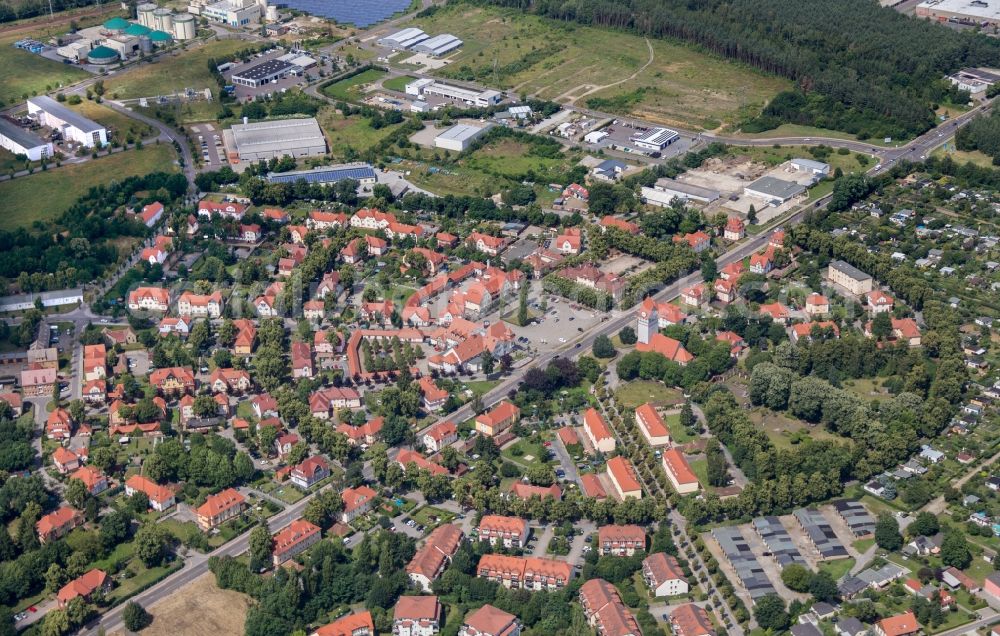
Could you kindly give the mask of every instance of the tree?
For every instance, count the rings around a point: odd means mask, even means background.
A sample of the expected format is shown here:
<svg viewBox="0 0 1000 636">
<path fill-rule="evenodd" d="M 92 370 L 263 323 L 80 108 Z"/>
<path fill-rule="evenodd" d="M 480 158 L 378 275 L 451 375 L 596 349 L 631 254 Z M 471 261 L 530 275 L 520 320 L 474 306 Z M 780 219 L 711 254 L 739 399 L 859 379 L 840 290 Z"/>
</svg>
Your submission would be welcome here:
<svg viewBox="0 0 1000 636">
<path fill-rule="evenodd" d="M 945 534 L 941 547 L 941 555 L 942 563 L 946 566 L 952 566 L 961 570 L 967 568 L 973 559 L 967 542 L 964 535 L 958 529 L 953 529 Z"/>
<path fill-rule="evenodd" d="M 891 514 L 881 513 L 877 519 L 875 529 L 875 539 L 878 546 L 883 549 L 890 551 L 898 550 L 902 545 L 902 537 L 899 531 L 899 526 L 897 520 Z"/>
<path fill-rule="evenodd" d="M 616 355 L 616 351 L 610 339 L 606 335 L 602 334 L 595 338 L 592 349 L 595 357 L 605 359 L 612 358 Z"/>
<path fill-rule="evenodd" d="M 42 624 L 41 636 L 62 636 L 69 633 L 72 628 L 66 610 L 51 610 L 46 616 Z"/>
<path fill-rule="evenodd" d="M 757 223 L 757 215 L 755 207 L 752 203 L 749 207 L 747 214 L 747 219 L 748 223 L 752 225 Z"/>
<path fill-rule="evenodd" d="M 256 572 L 270 565 L 272 556 L 273 546 L 272 536 L 266 525 L 257 525 L 251 532 L 248 540 L 250 556 L 250 570 Z"/>
<path fill-rule="evenodd" d="M 753 610 L 754 617 L 761 628 L 777 631 L 781 631 L 787 628 L 790 622 L 790 617 L 786 610 L 785 602 L 775 593 L 771 593 L 758 599 Z"/>
<path fill-rule="evenodd" d="M 527 325 L 528 319 L 528 283 L 523 283 L 519 293 L 519 301 L 517 319 L 519 325 L 523 327 Z"/>
<path fill-rule="evenodd" d="M 58 563 L 52 563 L 45 572 L 45 580 L 47 589 L 51 592 L 55 593 L 66 583 L 67 577 L 64 569 Z"/>
<path fill-rule="evenodd" d="M 809 591 L 816 601 L 829 602 L 839 599 L 839 590 L 836 582 L 828 572 L 822 570 L 811 576 L 809 583 Z"/>
<path fill-rule="evenodd" d="M 718 276 L 718 268 L 716 262 L 708 250 L 702 252 L 700 259 L 700 269 L 703 279 L 708 283 L 713 283 Z"/>
<path fill-rule="evenodd" d="M 876 314 L 872 321 L 871 331 L 873 336 L 878 340 L 886 340 L 892 333 L 892 327 L 890 314 L 887 312 L 881 312 Z"/>
<path fill-rule="evenodd" d="M 926 511 L 918 513 L 914 521 L 909 524 L 906 531 L 912 536 L 932 536 L 936 534 L 940 531 L 940 525 L 936 516 L 932 513 Z"/>
<path fill-rule="evenodd" d="M 492 353 L 488 350 L 483 352 L 481 359 L 481 363 L 484 374 L 488 375 L 492 374 L 495 368 L 496 361 Z"/>
<path fill-rule="evenodd" d="M 690 400 L 686 400 L 682 407 L 679 416 L 679 423 L 686 429 L 694 429 L 697 424 L 697 419 L 694 413 Z"/>
<path fill-rule="evenodd" d="M 77 508 L 82 508 L 89 494 L 86 486 L 82 480 L 78 479 L 71 479 L 66 489 L 64 497 L 68 503 Z"/>
<path fill-rule="evenodd" d="M 781 572 L 781 581 L 790 589 L 797 592 L 806 592 L 809 588 L 810 581 L 812 577 L 812 573 L 805 567 L 797 563 L 793 563 L 786 566 Z"/>
<path fill-rule="evenodd" d="M 140 528 L 135 537 L 136 554 L 147 568 L 151 568 L 162 564 L 166 556 L 167 549 L 171 536 L 166 529 L 154 523 L 147 523 Z"/>
<path fill-rule="evenodd" d="M 619 333 L 619 338 L 623 345 L 634 345 L 637 341 L 637 336 L 633 326 L 625 325 Z"/>
<path fill-rule="evenodd" d="M 152 616 L 140 605 L 133 601 L 129 601 L 124 608 L 122 615 L 122 619 L 125 626 L 129 631 L 137 632 L 142 630 L 152 622 Z"/>
</svg>

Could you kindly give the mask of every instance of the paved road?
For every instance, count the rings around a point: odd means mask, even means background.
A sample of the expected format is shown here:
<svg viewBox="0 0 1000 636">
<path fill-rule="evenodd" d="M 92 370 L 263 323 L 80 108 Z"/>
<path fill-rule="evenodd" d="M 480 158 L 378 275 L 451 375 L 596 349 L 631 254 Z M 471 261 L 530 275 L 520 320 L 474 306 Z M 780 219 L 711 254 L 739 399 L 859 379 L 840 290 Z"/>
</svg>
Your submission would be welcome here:
<svg viewBox="0 0 1000 636">
<path fill-rule="evenodd" d="M 981 464 L 977 464 L 969 469 L 962 477 L 952 483 L 953 488 L 960 491 L 964 484 L 1000 459 L 1000 451 Z M 936 514 L 940 514 L 945 511 L 947 505 L 942 494 L 926 504 L 922 510 Z"/>
</svg>

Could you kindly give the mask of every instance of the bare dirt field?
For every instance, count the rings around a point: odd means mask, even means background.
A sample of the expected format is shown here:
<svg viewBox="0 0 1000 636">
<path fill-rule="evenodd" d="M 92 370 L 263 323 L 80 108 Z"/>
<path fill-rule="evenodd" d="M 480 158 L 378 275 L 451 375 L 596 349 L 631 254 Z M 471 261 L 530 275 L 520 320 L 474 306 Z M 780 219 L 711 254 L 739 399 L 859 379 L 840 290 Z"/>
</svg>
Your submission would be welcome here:
<svg viewBox="0 0 1000 636">
<path fill-rule="evenodd" d="M 226 634 L 238 634 L 243 632 L 245 617 L 250 604 L 250 598 L 238 592 L 220 589 L 216 585 L 214 575 L 208 573 L 198 578 L 180 594 L 174 595 L 147 608 L 154 617 L 152 624 L 143 631 L 144 636 L 175 636 L 179 634 L 186 636 L 218 636 Z M 119 632 L 113 636 L 123 636 L 124 632 Z"/>
</svg>

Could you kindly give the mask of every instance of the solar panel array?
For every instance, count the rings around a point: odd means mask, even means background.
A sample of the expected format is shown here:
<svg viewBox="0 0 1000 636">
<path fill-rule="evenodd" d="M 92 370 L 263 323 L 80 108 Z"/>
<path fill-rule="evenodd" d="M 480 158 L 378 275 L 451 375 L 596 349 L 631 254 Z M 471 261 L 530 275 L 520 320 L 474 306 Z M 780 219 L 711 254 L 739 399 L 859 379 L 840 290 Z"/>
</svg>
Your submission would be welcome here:
<svg viewBox="0 0 1000 636">
<path fill-rule="evenodd" d="M 818 510 L 802 509 L 793 512 L 796 518 L 820 554 L 822 559 L 834 559 L 848 557 L 849 553 L 836 536 L 831 525 Z"/>
<path fill-rule="evenodd" d="M 776 516 L 767 516 L 754 519 L 752 523 L 753 527 L 775 559 L 780 567 L 783 568 L 791 564 L 797 564 L 806 566 L 806 561 L 788 533 Z"/>
<path fill-rule="evenodd" d="M 752 599 L 756 599 L 776 591 L 766 575 L 762 566 L 752 552 L 745 538 L 737 527 L 721 527 L 713 530 L 712 534 L 720 546 L 727 559 L 735 571 L 741 583 Z"/>
<path fill-rule="evenodd" d="M 324 169 L 318 169 L 285 173 L 271 173 L 266 177 L 270 183 L 294 183 L 301 180 L 311 183 L 333 183 L 347 179 L 353 179 L 358 181 L 377 178 L 373 170 L 370 166 L 360 166 L 355 167 Z"/>
<path fill-rule="evenodd" d="M 869 535 L 874 533 L 876 521 L 860 502 L 851 500 L 842 500 L 834 502 L 834 507 L 845 522 L 855 537 L 859 537 Z"/>
</svg>

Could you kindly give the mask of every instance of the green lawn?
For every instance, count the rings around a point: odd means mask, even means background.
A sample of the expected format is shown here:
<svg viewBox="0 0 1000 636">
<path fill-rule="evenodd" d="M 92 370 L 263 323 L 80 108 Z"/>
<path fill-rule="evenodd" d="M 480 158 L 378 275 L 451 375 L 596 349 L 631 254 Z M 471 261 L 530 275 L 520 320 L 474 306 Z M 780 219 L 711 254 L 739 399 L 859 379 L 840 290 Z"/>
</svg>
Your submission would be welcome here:
<svg viewBox="0 0 1000 636">
<path fill-rule="evenodd" d="M 500 384 L 500 380 L 479 380 L 477 381 L 469 381 L 464 383 L 465 388 L 481 395 L 486 394 L 499 384 Z"/>
<path fill-rule="evenodd" d="M 874 538 L 868 538 L 855 541 L 852 545 L 853 548 L 860 553 L 863 553 L 872 547 L 875 543 Z"/>
<path fill-rule="evenodd" d="M 151 64 L 142 64 L 110 78 L 105 82 L 106 94 L 112 97 L 126 98 L 153 97 L 181 92 L 188 88 L 197 90 L 212 89 L 213 93 L 218 92 L 218 85 L 208 69 L 208 59 L 225 56 L 246 48 L 248 43 L 239 39 L 227 39 L 225 40 L 214 40 L 201 45 L 192 46 L 189 50 L 176 52 Z"/>
<path fill-rule="evenodd" d="M 820 441 L 827 440 L 839 441 L 840 437 L 829 432 L 823 426 L 808 426 L 803 422 L 778 412 L 772 412 L 765 409 L 756 409 L 750 412 L 750 418 L 756 425 L 761 427 L 774 445 L 780 449 L 787 449 L 810 440 Z"/>
<path fill-rule="evenodd" d="M 406 84 L 415 80 L 416 78 L 409 76 L 401 76 L 389 79 L 383 82 L 383 87 L 389 90 L 392 90 L 404 93 Z"/>
<path fill-rule="evenodd" d="M 699 482 L 703 488 L 708 488 L 707 469 L 707 459 L 690 460 L 689 463 L 690 467 L 697 477 Z"/>
<path fill-rule="evenodd" d="M 950 142 L 935 150 L 932 154 L 938 157 L 949 156 L 955 161 L 962 164 L 970 162 L 981 167 L 994 168 L 992 158 L 984 153 L 979 151 L 960 151 L 955 149 L 954 142 Z"/>
<path fill-rule="evenodd" d="M 540 444 L 533 443 L 523 439 L 521 439 L 509 446 L 501 452 L 502 457 L 507 460 L 523 466 L 530 466 L 541 463 L 541 459 L 546 449 Z"/>
<path fill-rule="evenodd" d="M 636 381 L 628 383 L 617 390 L 615 395 L 619 402 L 626 408 L 633 409 L 644 403 L 649 402 L 656 404 L 670 404 L 680 402 L 684 399 L 679 390 L 666 387 L 663 383 L 654 381 Z"/>
<path fill-rule="evenodd" d="M 130 597 L 184 566 L 181 561 L 175 561 L 172 565 L 150 568 L 146 568 L 138 559 L 134 559 L 129 565 L 125 571 L 128 577 L 120 581 L 116 580 L 116 585 L 107 595 L 108 601 L 113 603 Z"/>
<path fill-rule="evenodd" d="M 4 203 L 4 213 L 0 218 L 0 229 L 8 230 L 31 225 L 36 220 L 49 220 L 57 217 L 74 203 L 78 197 L 92 187 L 129 176 L 143 175 L 156 171 L 177 172 L 173 147 L 165 145 L 155 145 L 99 158 L 81 164 L 69 165 L 0 183 L 0 198 Z"/>
<path fill-rule="evenodd" d="M 411 513 L 410 516 L 415 522 L 428 528 L 431 528 L 444 523 L 450 523 L 455 517 L 454 513 L 438 508 L 431 506 L 425 506 Z M 432 517 L 437 518 L 436 522 Z"/>
<path fill-rule="evenodd" d="M 820 570 L 824 571 L 830 574 L 834 580 L 838 580 L 844 576 L 854 565 L 856 561 L 852 558 L 846 558 L 833 561 L 824 562 L 819 565 Z"/>
<path fill-rule="evenodd" d="M 316 117 L 328 140 L 333 155 L 343 155 L 349 148 L 359 152 L 364 152 L 379 142 L 403 124 L 392 125 L 377 129 L 372 128 L 366 119 L 359 116 L 345 117 L 336 113 L 332 107 L 322 108 Z"/>
<path fill-rule="evenodd" d="M 0 38 L 0 103 L 9 104 L 22 100 L 27 96 L 36 95 L 92 77 L 91 74 L 78 67 L 57 62 L 33 53 L 14 48 L 12 38 Z"/>
<path fill-rule="evenodd" d="M 783 124 L 774 129 L 758 133 L 741 133 L 737 136 L 748 138 L 808 137 L 820 144 L 823 138 L 857 140 L 856 135 L 839 131 L 794 124 Z M 886 144 L 883 139 L 870 139 L 865 141 L 874 147 L 892 147 L 908 140 L 894 139 L 890 143 Z"/>
<path fill-rule="evenodd" d="M 684 444 L 694 440 L 696 436 L 689 434 L 687 430 L 680 424 L 680 412 L 676 413 L 671 413 L 665 416 L 664 420 L 670 432 L 670 436 L 674 443 L 680 444 Z"/>
<path fill-rule="evenodd" d="M 124 143 L 126 139 L 130 134 L 133 138 L 144 139 L 149 138 L 154 132 L 153 128 L 139 121 L 113 110 L 109 107 L 89 100 L 84 100 L 79 104 L 68 107 L 108 128 L 112 138 Z"/>
<path fill-rule="evenodd" d="M 740 120 L 742 112 L 758 109 L 776 93 L 790 86 L 788 81 L 764 74 L 673 41 L 644 38 L 614 30 L 581 26 L 533 16 L 521 11 L 482 7 L 462 3 L 412 23 L 430 33 L 453 33 L 464 40 L 463 48 L 448 58 L 453 61 L 440 72 L 466 78 L 470 72 L 486 84 L 564 103 L 575 98 L 578 105 L 585 106 L 589 99 L 597 97 L 618 105 L 615 110 L 627 111 L 660 123 L 710 128 Z"/>
<path fill-rule="evenodd" d="M 354 101 L 359 99 L 363 96 L 362 86 L 376 81 L 386 76 L 386 72 L 376 69 L 370 69 L 353 76 L 336 82 L 322 88 L 322 93 L 330 98 L 348 101 Z"/>
<path fill-rule="evenodd" d="M 878 386 L 876 380 L 864 378 L 847 381 L 843 382 L 843 388 L 848 391 L 854 394 L 864 401 L 869 402 L 873 400 L 880 401 L 886 401 L 894 398 L 888 391 L 883 388 Z"/>
</svg>

